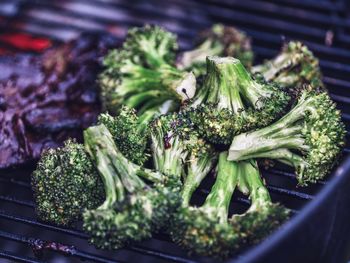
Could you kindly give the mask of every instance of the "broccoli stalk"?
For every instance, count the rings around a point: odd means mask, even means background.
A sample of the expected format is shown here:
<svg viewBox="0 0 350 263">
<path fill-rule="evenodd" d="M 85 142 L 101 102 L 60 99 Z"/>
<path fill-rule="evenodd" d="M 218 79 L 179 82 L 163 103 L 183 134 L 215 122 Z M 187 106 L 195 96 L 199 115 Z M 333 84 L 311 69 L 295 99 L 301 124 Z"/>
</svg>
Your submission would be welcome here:
<svg viewBox="0 0 350 263">
<path fill-rule="evenodd" d="M 284 87 L 291 87 L 293 88 L 298 85 L 305 84 L 309 84 L 316 88 L 320 87 L 324 88 L 324 86 L 318 60 L 313 54 L 302 42 L 292 41 L 282 46 L 281 52 L 274 58 L 263 63 L 263 64 L 254 66 L 251 71 L 255 74 L 258 73 L 262 75 L 266 81 L 272 81 Z"/>
<path fill-rule="evenodd" d="M 296 168 L 297 178 L 300 185 L 306 185 L 310 182 L 315 182 L 325 176 L 333 166 L 341 152 L 342 147 L 344 143 L 345 130 L 344 125 L 341 121 L 340 113 L 336 108 L 335 104 L 325 92 L 318 93 L 314 91 L 304 90 L 298 100 L 296 105 L 284 116 L 279 120 L 272 124 L 264 128 L 254 131 L 237 135 L 233 140 L 229 150 L 229 160 L 239 161 L 254 158 L 263 158 L 274 159 Z"/>
<path fill-rule="evenodd" d="M 246 67 L 250 68 L 253 60 L 253 53 L 251 49 L 251 42 L 244 32 L 240 31 L 233 27 L 225 26 L 221 24 L 215 24 L 209 29 L 205 30 L 199 34 L 199 45 L 192 50 L 186 51 L 180 54 L 178 58 L 177 65 L 180 69 L 192 70 L 196 76 L 202 75 L 206 73 L 206 56 L 229 56 L 239 58 Z"/>
<path fill-rule="evenodd" d="M 103 202 L 105 195 L 102 182 L 91 160 L 85 151 L 83 145 L 77 143 L 73 140 L 69 140 L 64 143 L 64 146 L 56 149 L 48 149 L 43 152 L 36 169 L 31 176 L 31 183 L 34 194 L 36 213 L 40 219 L 58 225 L 68 226 L 81 219 L 82 212 L 86 209 L 93 209 L 99 206 Z"/>
<path fill-rule="evenodd" d="M 203 256 L 210 256 L 218 258 L 225 258 L 229 256 L 239 247 L 240 242 L 240 234 L 229 224 L 228 217 L 229 206 L 234 191 L 238 183 L 238 177 L 239 165 L 237 162 L 227 161 L 227 152 L 220 153 L 217 169 L 217 176 L 213 186 L 203 205 L 199 208 L 190 206 L 184 204 L 176 213 L 173 220 L 171 235 L 173 240 L 182 247 L 190 251 Z"/>
<path fill-rule="evenodd" d="M 247 196 L 248 194 L 251 201 L 251 204 L 248 210 L 242 215 L 234 215 L 229 219 L 230 223 L 235 230 L 240 233 L 244 233 L 244 243 L 250 245 L 255 244 L 263 240 L 269 234 L 280 226 L 283 222 L 289 218 L 290 210 L 277 203 L 273 203 L 269 193 L 260 175 L 256 161 L 249 160 L 251 161 L 243 161 L 239 163 L 239 178 L 238 189 Z"/>
<path fill-rule="evenodd" d="M 194 192 L 199 186 L 203 179 L 207 176 L 214 166 L 217 160 L 217 155 L 213 148 L 208 145 L 200 147 L 203 149 L 201 152 L 191 152 L 190 156 L 187 162 L 187 172 L 184 181 L 181 194 L 182 200 L 182 205 L 189 205 L 192 196 Z"/>
<path fill-rule="evenodd" d="M 264 127 L 282 115 L 286 110 L 289 104 L 291 98 L 285 91 L 273 85 L 255 80 L 250 75 L 239 60 L 229 57 L 224 58 L 214 57 L 208 57 L 207 62 L 208 72 L 203 86 L 198 92 L 193 100 L 191 105 L 192 109 L 187 110 L 189 117 L 198 130 L 199 134 L 209 141 L 215 144 L 227 145 L 231 142 L 234 135 L 260 127 Z"/>
<path fill-rule="evenodd" d="M 104 108 L 113 114 L 117 113 L 122 104 L 143 112 L 158 106 L 159 109 L 165 102 L 169 100 L 178 105 L 183 101 L 193 97 L 195 92 L 196 80 L 193 74 L 179 70 L 173 66 L 177 47 L 176 39 L 174 35 L 156 26 L 146 26 L 142 28 L 134 28 L 129 31 L 125 42 L 120 50 L 113 50 L 104 58 L 105 71 L 100 75 L 101 99 Z"/>
<path fill-rule="evenodd" d="M 147 185 L 139 176 L 143 177 L 153 182 L 161 182 L 165 180 L 162 174 L 141 167 L 128 161 L 119 151 L 115 145 L 111 135 L 107 128 L 103 125 L 99 125 L 87 129 L 84 133 L 85 146 L 87 151 L 93 159 L 105 185 L 106 200 L 99 208 L 92 210 L 86 210 L 83 215 L 84 219 L 84 230 L 91 235 L 90 242 L 99 248 L 116 249 L 123 247 L 131 242 L 139 241 L 151 236 L 151 233 L 158 230 L 167 221 L 179 202 L 177 191 L 179 190 L 167 185 L 156 183 L 152 186 Z"/>
</svg>

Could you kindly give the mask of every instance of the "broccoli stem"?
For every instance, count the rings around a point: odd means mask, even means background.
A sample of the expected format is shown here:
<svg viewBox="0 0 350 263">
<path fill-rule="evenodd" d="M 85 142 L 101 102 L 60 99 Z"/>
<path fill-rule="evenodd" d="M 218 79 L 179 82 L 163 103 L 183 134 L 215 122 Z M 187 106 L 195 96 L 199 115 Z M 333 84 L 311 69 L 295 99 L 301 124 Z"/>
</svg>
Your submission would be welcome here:
<svg viewBox="0 0 350 263">
<path fill-rule="evenodd" d="M 182 202 L 183 206 L 188 206 L 194 191 L 198 188 L 200 184 L 205 177 L 210 171 L 214 162 L 216 161 L 216 156 L 211 156 L 216 154 L 211 152 L 211 153 L 200 156 L 189 160 L 188 171 L 183 185 L 182 192 Z"/>
<path fill-rule="evenodd" d="M 212 211 L 214 217 L 218 217 L 219 223 L 227 224 L 229 206 L 234 191 L 237 185 L 238 181 L 239 163 L 227 160 L 227 152 L 222 152 L 219 156 L 218 168 L 217 176 L 214 184 L 211 190 L 204 203 L 203 208 L 207 208 L 207 211 Z"/>
<path fill-rule="evenodd" d="M 124 198 L 124 188 L 119 178 L 116 174 L 113 165 L 113 160 L 109 158 L 108 153 L 111 149 L 110 145 L 111 141 L 114 145 L 113 139 L 106 137 L 111 140 L 109 141 L 104 140 L 106 134 L 110 134 L 103 124 L 104 129 L 98 129 L 97 126 L 91 127 L 84 131 L 84 136 L 85 148 L 88 153 L 95 164 L 104 184 L 106 196 L 106 200 L 99 208 L 106 209 L 115 202 Z"/>
<path fill-rule="evenodd" d="M 207 55 L 208 56 L 212 56 L 219 55 L 224 52 L 224 47 L 217 41 L 215 42 L 211 39 L 207 39 L 195 49 L 187 51 L 182 54 L 181 63 L 177 66 L 181 69 L 184 69 L 189 68 L 197 63 L 205 63 Z"/>
<path fill-rule="evenodd" d="M 240 177 L 239 181 L 240 181 L 239 187 L 242 188 L 242 192 L 249 193 L 249 197 L 251 201 L 251 205 L 248 211 L 256 210 L 259 208 L 271 203 L 271 198 L 269 193 L 267 189 L 264 184 L 259 172 L 256 161 L 251 160 L 247 161 L 240 162 Z"/>
<path fill-rule="evenodd" d="M 284 116 L 276 122 L 264 128 L 252 132 L 241 134 L 235 137 L 234 138 L 231 144 L 229 152 L 229 160 L 233 160 L 237 161 L 260 157 L 269 158 L 282 158 L 290 163 L 294 163 L 294 159 L 296 155 L 288 153 L 287 156 L 285 151 L 277 152 L 272 152 L 275 150 L 281 148 L 292 149 L 302 151 L 308 150 L 308 146 L 306 145 L 305 140 L 301 135 L 303 128 L 304 130 L 303 124 L 298 122 L 303 119 L 308 112 L 312 114 L 318 114 L 312 106 L 315 100 L 311 97 L 308 99 L 306 93 L 303 93 L 296 106 Z M 299 161 L 300 157 L 295 159 Z"/>
</svg>

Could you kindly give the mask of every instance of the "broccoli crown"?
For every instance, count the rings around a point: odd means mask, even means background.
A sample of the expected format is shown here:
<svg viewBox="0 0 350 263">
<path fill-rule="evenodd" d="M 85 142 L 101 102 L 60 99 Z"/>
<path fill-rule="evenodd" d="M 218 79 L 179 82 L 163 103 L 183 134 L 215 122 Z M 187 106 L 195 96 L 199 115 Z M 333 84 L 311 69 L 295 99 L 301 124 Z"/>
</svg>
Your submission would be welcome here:
<svg viewBox="0 0 350 263">
<path fill-rule="evenodd" d="M 42 155 L 36 169 L 33 173 L 31 179 L 32 188 L 34 192 L 36 211 L 40 219 L 58 225 L 68 225 L 80 219 L 84 209 L 92 209 L 98 207 L 103 201 L 105 197 L 102 181 L 85 151 L 83 145 L 77 143 L 73 140 L 69 140 L 64 143 L 64 147 L 45 150 Z"/>
<path fill-rule="evenodd" d="M 113 117 L 107 113 L 103 113 L 99 115 L 98 122 L 100 124 L 104 124 L 108 129 L 111 133 L 116 144 L 118 148 L 125 157 L 135 163 L 139 165 L 143 165 L 148 158 L 146 151 L 148 139 L 148 132 L 147 127 L 144 123 L 140 123 L 136 111 L 125 106 L 123 106 L 118 115 L 119 116 Z"/>
<path fill-rule="evenodd" d="M 123 247 L 132 242 L 139 241 L 151 237 L 151 223 L 153 208 L 150 197 L 154 199 L 154 195 L 150 196 L 150 192 L 145 193 L 142 191 L 138 193 L 129 195 L 122 200 L 114 203 L 107 209 L 87 210 L 84 214 L 84 230 L 90 234 L 90 243 L 101 249 L 118 249 Z"/>
<path fill-rule="evenodd" d="M 238 187 L 240 191 L 249 196 L 251 203 L 250 207 L 243 215 L 233 215 L 229 221 L 232 227 L 237 231 L 242 234 L 242 240 L 243 246 L 248 244 L 249 245 L 255 244 L 261 241 L 272 232 L 278 228 L 284 221 L 288 219 L 290 212 L 288 209 L 277 203 L 272 203 L 269 193 L 260 175 L 256 161 L 251 160 L 240 162 L 239 169 Z"/>
<path fill-rule="evenodd" d="M 300 185 L 307 185 L 308 182 L 315 182 L 325 176 L 334 165 L 338 158 L 344 144 L 345 128 L 341 120 L 341 116 L 334 103 L 326 92 L 318 92 L 311 90 L 305 90 L 301 95 L 296 105 L 284 116 L 279 120 L 272 124 L 264 128 L 248 133 L 240 134 L 234 138 L 229 151 L 229 160 L 244 160 L 254 158 L 267 158 L 276 159 L 291 166 L 295 167 L 298 180 Z"/>
<path fill-rule="evenodd" d="M 257 209 L 253 211 L 250 211 L 242 215 L 234 215 L 229 221 L 232 228 L 239 233 L 243 233 L 244 239 L 243 237 L 242 243 L 245 245 L 252 245 L 256 244 L 260 242 L 284 223 L 289 217 L 289 210 L 279 204 L 270 203 L 263 208 Z"/>
<path fill-rule="evenodd" d="M 215 24 L 209 29 L 205 30 L 199 34 L 198 41 L 199 44 L 192 50 L 183 52 L 178 59 L 178 67 L 192 70 L 196 76 L 202 75 L 206 73 L 206 56 L 230 56 L 238 58 L 245 66 L 249 68 L 252 66 L 253 56 L 250 39 L 244 32 L 240 31 L 233 27 L 225 26 L 221 24 Z"/>
<path fill-rule="evenodd" d="M 257 128 L 266 126 L 281 116 L 288 109 L 291 99 L 289 94 L 275 85 L 259 80 L 254 80 L 245 69 L 240 61 L 229 57 L 225 58 L 209 57 L 207 59 L 208 72 L 202 88 L 198 92 L 193 100 L 191 105 L 193 109 L 186 110 L 188 117 L 196 127 L 200 135 L 212 143 L 217 144 L 227 145 L 231 142 L 234 135 Z"/>
<path fill-rule="evenodd" d="M 173 100 L 178 103 L 194 96 L 196 81 L 193 74 L 178 70 L 173 65 L 175 53 L 174 52 L 177 46 L 174 35 L 156 26 L 146 26 L 142 28 L 132 28 L 129 32 L 121 50 L 113 50 L 105 57 L 104 64 L 106 68 L 100 77 L 101 94 L 101 98 L 104 108 L 114 113 L 124 104 L 132 108 L 145 110 L 152 106 L 161 105 L 168 100 Z"/>
<path fill-rule="evenodd" d="M 281 52 L 273 59 L 265 62 L 264 64 L 255 66 L 251 69 L 253 73 L 260 73 L 268 81 L 273 81 L 284 87 L 292 87 L 302 84 L 309 84 L 314 87 L 324 87 L 322 80 L 322 76 L 319 65 L 319 61 L 307 47 L 303 43 L 296 41 L 291 41 L 283 46 Z"/>
<path fill-rule="evenodd" d="M 206 256 L 224 259 L 228 257 L 239 248 L 240 240 L 239 234 L 230 224 L 224 223 L 220 223 L 216 217 L 212 215 L 212 211 L 203 208 L 187 207 L 181 207 L 177 212 L 172 221 L 172 227 L 171 236 L 174 242 L 186 249 L 201 256 Z"/>
</svg>

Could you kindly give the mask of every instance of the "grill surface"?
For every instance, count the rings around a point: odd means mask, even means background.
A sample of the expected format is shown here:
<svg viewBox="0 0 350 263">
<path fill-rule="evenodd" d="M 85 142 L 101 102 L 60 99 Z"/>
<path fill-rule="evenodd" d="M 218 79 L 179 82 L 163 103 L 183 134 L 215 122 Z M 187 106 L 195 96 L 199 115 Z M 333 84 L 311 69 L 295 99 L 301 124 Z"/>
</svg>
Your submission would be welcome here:
<svg viewBox="0 0 350 263">
<path fill-rule="evenodd" d="M 213 23 L 219 22 L 236 26 L 246 31 L 253 39 L 253 45 L 257 63 L 276 54 L 279 50 L 283 40 L 296 39 L 304 41 L 320 59 L 325 82 L 332 96 L 343 113 L 343 120 L 350 129 L 350 63 L 350 50 L 350 19 L 346 1 L 336 1 L 248 0 L 244 1 L 178 0 L 163 1 L 159 0 L 145 1 L 101 0 L 54 0 L 49 2 L 29 0 L 0 1 L 0 53 L 17 52 L 38 52 L 47 47 L 79 36 L 82 31 L 109 32 L 122 40 L 128 27 L 142 25 L 146 23 L 157 23 L 178 34 L 181 48 L 186 49 L 192 47 L 192 40 L 198 30 L 208 27 Z M 81 231 L 80 225 L 73 229 L 60 228 L 37 221 L 35 217 L 28 176 L 34 167 L 24 167 L 20 169 L 0 171 L 0 259 L 23 262 L 76 262 L 80 259 L 95 262 L 175 262 L 212 261 L 209 259 L 188 257 L 186 253 L 170 242 L 169 237 L 161 234 L 148 241 L 118 251 L 110 252 L 96 250 L 87 243 L 87 236 Z M 296 188 L 295 176 L 285 167 L 277 166 L 263 173 L 266 179 L 274 200 L 281 202 L 298 214 L 301 208 L 317 194 L 331 178 L 327 179 L 307 188 Z M 249 200 L 236 193 L 232 205 L 232 212 L 242 212 L 249 204 Z M 202 188 L 196 195 L 199 203 L 208 191 L 209 183 L 205 182 Z M 260 247 L 246 257 L 235 259 L 247 262 L 264 248 Z M 344 151 L 344 155 L 350 152 L 349 144 Z M 276 234 L 268 243 L 277 239 Z"/>
</svg>

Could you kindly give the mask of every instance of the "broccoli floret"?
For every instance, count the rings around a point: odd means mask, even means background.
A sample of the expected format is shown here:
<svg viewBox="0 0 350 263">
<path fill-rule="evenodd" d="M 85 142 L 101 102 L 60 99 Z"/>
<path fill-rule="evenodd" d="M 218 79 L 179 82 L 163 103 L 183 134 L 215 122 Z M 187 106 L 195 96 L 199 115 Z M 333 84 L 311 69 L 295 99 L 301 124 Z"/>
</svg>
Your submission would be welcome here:
<svg viewBox="0 0 350 263">
<path fill-rule="evenodd" d="M 193 97 L 195 92 L 196 80 L 193 74 L 174 68 L 175 52 L 177 48 L 176 38 L 173 34 L 164 30 L 157 26 L 146 26 L 142 28 L 134 28 L 129 31 L 126 40 L 121 49 L 112 51 L 105 57 L 104 64 L 107 67 L 100 77 L 101 95 L 102 103 L 105 109 L 114 114 L 120 109 L 122 104 L 143 112 L 156 106 L 160 107 L 164 103 L 169 100 L 179 105 L 183 101 Z"/>
<path fill-rule="evenodd" d="M 202 171 L 203 176 L 202 180 L 210 170 L 211 164 L 216 160 L 216 155 L 213 147 L 200 138 L 192 126 L 191 123 L 181 112 L 161 116 L 152 122 L 150 126 L 151 134 L 151 150 L 155 169 L 167 175 L 171 175 L 178 178 L 179 180 L 186 175 L 186 170 L 190 171 L 187 176 L 192 172 Z M 197 187 L 194 185 L 186 185 L 187 191 L 192 191 Z M 200 182 L 198 179 L 198 185 Z"/>
<path fill-rule="evenodd" d="M 284 87 L 294 87 L 303 84 L 309 84 L 315 87 L 320 87 L 324 88 L 324 86 L 318 60 L 308 48 L 302 42 L 292 41 L 283 45 L 282 50 L 276 57 L 252 68 L 252 72 L 262 74 L 266 81 L 273 81 Z"/>
<path fill-rule="evenodd" d="M 252 66 L 253 56 L 250 39 L 244 32 L 240 31 L 233 27 L 227 26 L 220 24 L 216 24 L 200 33 L 198 38 L 199 45 L 192 50 L 186 51 L 179 55 L 177 64 L 179 68 L 193 71 L 197 77 L 206 73 L 206 56 L 229 56 L 237 58 L 243 63 L 243 65 L 249 68 Z"/>
<path fill-rule="evenodd" d="M 227 161 L 227 152 L 220 153 L 217 169 L 217 177 L 213 186 L 203 205 L 200 207 L 189 206 L 185 204 L 179 208 L 173 219 L 171 227 L 171 236 L 174 241 L 182 247 L 190 251 L 199 255 L 220 258 L 226 258 L 231 255 L 239 248 L 241 241 L 240 233 L 236 231 L 229 223 L 228 218 L 228 213 L 230 201 L 238 182 L 238 172 L 239 166 L 237 162 Z"/>
<path fill-rule="evenodd" d="M 203 205 L 199 207 L 190 206 L 183 203 L 175 215 L 171 227 L 171 236 L 176 243 L 188 250 L 202 256 L 209 256 L 224 259 L 235 254 L 245 248 L 247 244 L 255 244 L 259 242 L 282 224 L 289 217 L 289 210 L 278 204 L 272 203 L 270 196 L 261 178 L 255 161 L 234 162 L 236 161 L 227 161 L 228 153 L 223 151 L 219 156 L 219 160 L 217 168 L 217 176 L 213 186 Z M 229 207 L 232 196 L 236 187 L 245 194 L 249 196 L 252 202 L 250 207 L 243 215 L 234 215 L 229 218 Z M 194 176 L 191 180 L 197 180 Z"/>
<path fill-rule="evenodd" d="M 83 145 L 77 143 L 73 140 L 69 140 L 64 143 L 64 147 L 53 149 L 48 149 L 43 152 L 36 169 L 31 176 L 31 183 L 34 194 L 35 205 L 37 214 L 40 219 L 58 225 L 67 226 L 80 219 L 84 209 L 92 209 L 98 207 L 103 201 L 105 196 L 103 184 L 89 157 L 86 153 Z"/>
<path fill-rule="evenodd" d="M 103 113 L 99 115 L 98 122 L 100 124 L 104 124 L 108 129 L 111 133 L 116 144 L 118 148 L 125 157 L 131 161 L 139 165 L 143 165 L 148 158 L 146 151 L 148 139 L 148 132 L 147 125 L 148 120 L 141 119 L 136 115 L 136 111 L 125 106 L 123 106 L 118 114 L 115 118 L 107 113 Z"/>
<path fill-rule="evenodd" d="M 254 158 L 265 158 L 274 159 L 296 168 L 297 178 L 300 185 L 306 185 L 310 182 L 315 182 L 325 176 L 335 164 L 344 144 L 345 128 L 341 120 L 340 112 L 336 109 L 336 105 L 330 98 L 326 92 L 317 92 L 310 89 L 305 89 L 302 93 L 295 106 L 284 116 L 279 120 L 272 124 L 264 128 L 254 131 L 237 135 L 233 140 L 229 150 L 229 160 L 244 160 Z"/>
<path fill-rule="evenodd" d="M 291 98 L 288 93 L 276 86 L 265 82 L 260 82 L 252 78 L 239 60 L 229 57 L 222 58 L 216 57 L 208 57 L 207 62 L 208 72 L 204 81 L 203 87 L 199 90 L 192 102 L 190 109 L 187 110 L 188 117 L 195 125 L 200 135 L 214 144 L 229 145 L 234 135 L 260 127 L 264 127 L 280 117 L 288 109 Z"/>
<path fill-rule="evenodd" d="M 239 215 L 233 215 L 229 220 L 231 225 L 237 232 L 242 233 L 245 245 L 250 245 L 257 244 L 274 231 L 285 221 L 289 218 L 290 210 L 277 203 L 273 203 L 269 193 L 261 177 L 257 166 L 256 161 L 250 160 L 240 162 L 239 167 L 238 189 L 247 196 L 248 194 L 251 201 L 249 209 L 243 214 Z"/>
<path fill-rule="evenodd" d="M 91 236 L 90 242 L 99 248 L 112 249 L 118 249 L 132 242 L 142 240 L 151 236 L 152 232 L 160 229 L 169 218 L 180 201 L 178 190 L 173 184 L 169 185 L 169 179 L 164 183 L 164 176 L 158 172 L 155 172 L 132 163 L 123 156 L 115 145 L 112 136 L 108 130 L 104 125 L 91 127 L 84 131 L 84 137 L 86 150 L 94 161 L 104 183 L 106 195 L 106 200 L 98 209 L 86 210 L 83 215 L 84 219 L 83 229 Z M 152 186 L 147 185 L 140 177 L 144 177 L 148 180 L 156 183 Z"/>
</svg>

